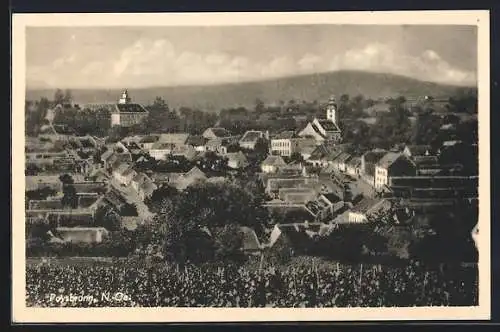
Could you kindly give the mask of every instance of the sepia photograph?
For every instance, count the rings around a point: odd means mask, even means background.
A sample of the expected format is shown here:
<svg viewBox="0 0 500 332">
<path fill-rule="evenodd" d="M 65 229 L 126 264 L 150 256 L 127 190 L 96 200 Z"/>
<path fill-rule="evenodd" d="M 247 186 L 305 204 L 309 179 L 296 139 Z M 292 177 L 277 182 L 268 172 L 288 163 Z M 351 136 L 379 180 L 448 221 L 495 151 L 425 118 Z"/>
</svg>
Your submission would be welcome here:
<svg viewBox="0 0 500 332">
<path fill-rule="evenodd" d="M 422 12 L 115 14 L 21 14 L 13 16 L 12 176 L 13 320 L 26 322 L 217 321 L 488 319 L 490 314 L 489 17 L 487 11 Z"/>
</svg>

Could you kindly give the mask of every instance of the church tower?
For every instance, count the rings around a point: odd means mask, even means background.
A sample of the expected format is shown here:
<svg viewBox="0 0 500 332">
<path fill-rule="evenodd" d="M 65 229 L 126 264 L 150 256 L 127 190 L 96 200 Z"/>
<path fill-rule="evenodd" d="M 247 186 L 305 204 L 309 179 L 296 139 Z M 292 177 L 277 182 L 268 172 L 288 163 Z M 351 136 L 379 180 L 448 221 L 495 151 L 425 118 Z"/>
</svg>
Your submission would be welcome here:
<svg viewBox="0 0 500 332">
<path fill-rule="evenodd" d="M 131 100 L 131 98 L 129 97 L 127 89 L 125 89 L 120 98 L 118 103 L 121 104 L 129 104 Z"/>
<path fill-rule="evenodd" d="M 337 110 L 337 106 L 334 95 L 329 100 L 326 109 L 326 118 L 336 124 L 337 124 L 337 118 L 338 114 Z"/>
</svg>

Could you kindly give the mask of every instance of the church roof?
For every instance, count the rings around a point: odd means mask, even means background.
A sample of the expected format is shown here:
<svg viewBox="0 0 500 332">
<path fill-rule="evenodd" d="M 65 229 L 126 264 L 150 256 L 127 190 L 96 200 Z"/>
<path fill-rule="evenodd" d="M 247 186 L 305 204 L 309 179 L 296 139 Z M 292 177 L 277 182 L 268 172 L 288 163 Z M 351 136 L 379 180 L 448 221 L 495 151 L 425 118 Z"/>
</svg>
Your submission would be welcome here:
<svg viewBox="0 0 500 332">
<path fill-rule="evenodd" d="M 326 119 L 318 119 L 318 123 L 328 132 L 333 131 L 340 131 L 340 130 L 336 124 L 336 123 Z"/>
<path fill-rule="evenodd" d="M 146 113 L 147 111 L 141 105 L 137 104 L 130 103 L 128 104 L 116 104 L 116 111 L 119 113 Z"/>
</svg>

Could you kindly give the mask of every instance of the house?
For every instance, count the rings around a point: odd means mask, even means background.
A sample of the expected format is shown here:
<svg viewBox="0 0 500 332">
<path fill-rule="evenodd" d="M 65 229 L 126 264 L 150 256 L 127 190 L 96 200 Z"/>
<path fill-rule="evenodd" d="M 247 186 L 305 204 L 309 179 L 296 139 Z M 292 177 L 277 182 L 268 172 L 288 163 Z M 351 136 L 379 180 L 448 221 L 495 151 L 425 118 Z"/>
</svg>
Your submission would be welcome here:
<svg viewBox="0 0 500 332">
<path fill-rule="evenodd" d="M 122 144 L 126 151 L 130 152 L 132 154 L 136 155 L 141 153 L 142 151 L 142 150 L 138 143 L 131 141 L 130 142 L 122 141 L 123 142 L 118 142 Z"/>
<path fill-rule="evenodd" d="M 408 145 L 403 149 L 403 154 L 410 158 L 417 157 L 425 156 L 429 156 L 430 155 L 431 147 L 428 145 Z"/>
<path fill-rule="evenodd" d="M 159 139 L 159 135 L 148 135 L 139 140 L 138 144 L 142 150 L 148 152 Z"/>
<path fill-rule="evenodd" d="M 114 152 L 112 149 L 108 149 L 101 155 L 100 159 L 103 164 L 104 168 L 108 168 L 110 165 L 111 157 L 113 156 Z"/>
<path fill-rule="evenodd" d="M 344 203 L 340 197 L 333 193 L 326 194 L 321 194 L 314 199 L 306 203 L 306 207 L 315 217 L 318 221 L 333 217 L 335 213 L 342 209 L 344 205 Z"/>
<path fill-rule="evenodd" d="M 205 150 L 205 145 L 207 142 L 209 140 L 200 135 L 192 135 L 187 139 L 186 144 L 193 147 L 197 152 L 204 152 Z"/>
<path fill-rule="evenodd" d="M 445 168 L 439 162 L 439 158 L 436 156 L 418 156 L 412 158 L 412 160 L 416 166 L 417 171 L 417 175 L 434 175 L 440 173 Z"/>
<path fill-rule="evenodd" d="M 75 182 L 70 185 L 75 189 L 77 195 L 80 196 L 92 196 L 104 194 L 107 190 L 107 186 L 106 182 L 92 181 L 87 181 L 83 182 Z M 63 189 L 65 185 L 63 185 Z"/>
<path fill-rule="evenodd" d="M 209 151 L 214 152 L 221 155 L 226 155 L 228 152 L 228 147 L 231 145 L 237 145 L 238 141 L 233 137 L 228 137 L 230 138 L 218 138 L 210 139 L 206 142 L 205 147 L 205 151 Z"/>
<path fill-rule="evenodd" d="M 325 167 L 328 165 L 329 161 L 327 160 L 327 156 L 331 155 L 332 153 L 328 147 L 324 144 L 321 144 L 316 147 L 310 155 L 308 159 L 307 158 L 307 163 L 312 165 L 316 167 Z"/>
<path fill-rule="evenodd" d="M 239 230 L 242 236 L 242 251 L 247 254 L 259 254 L 262 249 L 262 246 L 254 230 L 251 228 L 245 226 L 241 226 Z"/>
<path fill-rule="evenodd" d="M 212 128 L 208 128 L 203 132 L 202 136 L 207 139 L 226 138 L 228 138 L 232 136 L 232 135 L 229 131 L 224 128 L 218 127 L 214 127 Z"/>
<path fill-rule="evenodd" d="M 391 203 L 387 199 L 374 198 L 370 198 L 364 197 L 350 210 L 348 212 L 348 222 L 353 223 L 367 223 L 370 216 L 374 214 L 382 211 L 387 210 L 391 207 Z"/>
<path fill-rule="evenodd" d="M 416 165 L 407 157 L 403 153 L 388 152 L 378 162 L 375 167 L 375 178 L 374 185 L 376 190 L 383 190 L 388 186 L 390 177 L 395 176 L 416 176 Z"/>
<path fill-rule="evenodd" d="M 308 187 L 307 186 L 300 188 L 280 188 L 278 191 L 278 198 L 284 202 L 294 204 L 305 204 L 310 201 L 316 197 L 318 193 L 314 187 Z"/>
<path fill-rule="evenodd" d="M 331 162 L 335 169 L 341 172 L 346 172 L 346 170 L 347 162 L 353 157 L 349 154 L 344 152 L 339 153 L 341 154 L 336 155 L 334 159 Z"/>
<path fill-rule="evenodd" d="M 150 197 L 153 192 L 156 188 L 156 186 L 154 183 L 146 174 L 142 173 L 137 173 L 134 177 L 131 182 L 131 184 L 132 188 L 136 191 L 138 195 L 143 201 L 147 198 Z"/>
<path fill-rule="evenodd" d="M 229 153 L 225 154 L 228 159 L 228 167 L 232 169 L 241 169 L 246 168 L 249 164 L 247 159 L 244 153 L 240 151 L 239 152 Z"/>
<path fill-rule="evenodd" d="M 62 192 L 62 188 L 63 184 L 59 179 L 59 175 L 37 175 L 33 176 L 25 176 L 25 191 L 33 191 L 48 188 L 55 190 L 57 192 Z"/>
<path fill-rule="evenodd" d="M 317 144 L 316 140 L 309 138 L 303 138 L 298 141 L 298 151 L 304 160 L 308 160 L 311 156 L 313 152 L 317 148 L 318 144 Z"/>
<path fill-rule="evenodd" d="M 114 104 L 114 107 L 111 113 L 111 127 L 116 125 L 124 127 L 129 127 L 141 123 L 144 119 L 148 117 L 148 112 L 142 105 L 135 103 L 131 103 L 131 99 L 128 94 L 128 90 L 125 90 L 122 95 L 117 104 Z"/>
<path fill-rule="evenodd" d="M 171 154 L 175 147 L 175 145 L 171 143 L 166 143 L 158 141 L 158 142 L 154 143 L 149 151 L 149 155 L 155 159 L 156 160 L 166 160 L 167 156 Z"/>
<path fill-rule="evenodd" d="M 58 239 L 64 242 L 79 243 L 99 243 L 103 241 L 103 239 L 109 235 L 109 232 L 105 228 L 101 227 L 57 227 L 54 232 L 51 232 L 51 241 L 54 242 Z"/>
<path fill-rule="evenodd" d="M 172 184 L 179 190 L 183 190 L 192 185 L 200 181 L 204 181 L 208 178 L 207 177 L 204 172 L 199 169 L 199 168 L 195 166 L 189 171 L 179 176 Z"/>
<path fill-rule="evenodd" d="M 262 162 L 261 167 L 262 172 L 267 173 L 276 173 L 279 169 L 284 167 L 287 165 L 286 163 L 281 156 L 274 155 L 270 155 Z"/>
<path fill-rule="evenodd" d="M 310 177 L 312 178 L 306 177 L 285 177 L 279 176 L 281 177 L 273 177 L 266 180 L 265 192 L 270 195 L 274 196 L 278 194 L 281 188 L 306 188 L 314 186 L 319 183 L 319 178 Z"/>
<path fill-rule="evenodd" d="M 121 163 L 113 172 L 113 177 L 121 184 L 128 186 L 134 177 L 137 173 L 131 168 L 129 164 L 125 163 Z"/>
<path fill-rule="evenodd" d="M 246 149 L 252 150 L 256 148 L 255 147 L 259 139 L 265 139 L 268 137 L 268 133 L 262 132 L 264 131 L 260 131 L 248 130 L 250 131 L 246 131 L 242 138 L 238 142 L 240 147 Z"/>
<path fill-rule="evenodd" d="M 299 143 L 300 139 L 298 135 L 296 135 L 294 131 L 284 131 L 277 135 L 271 139 L 271 154 L 289 157 L 293 154 L 299 152 Z"/>
<path fill-rule="evenodd" d="M 345 173 L 353 177 L 358 177 L 360 173 L 361 169 L 361 158 L 357 157 L 352 157 L 347 163 Z"/>
<path fill-rule="evenodd" d="M 379 160 L 388 152 L 385 150 L 379 149 L 375 149 L 365 153 L 361 157 L 361 165 L 360 174 L 362 179 L 363 179 L 373 186 L 374 186 L 375 176 L 375 167 Z"/>
<path fill-rule="evenodd" d="M 186 133 L 162 133 L 164 134 L 159 134 L 158 142 L 171 144 L 174 146 L 179 147 L 187 145 L 188 140 L 190 135 Z"/>
<path fill-rule="evenodd" d="M 139 185 L 138 192 L 137 190 L 138 195 L 143 201 L 152 196 L 153 192 L 157 189 L 157 187 L 152 180 L 148 179 L 146 179 L 143 183 Z"/>
</svg>

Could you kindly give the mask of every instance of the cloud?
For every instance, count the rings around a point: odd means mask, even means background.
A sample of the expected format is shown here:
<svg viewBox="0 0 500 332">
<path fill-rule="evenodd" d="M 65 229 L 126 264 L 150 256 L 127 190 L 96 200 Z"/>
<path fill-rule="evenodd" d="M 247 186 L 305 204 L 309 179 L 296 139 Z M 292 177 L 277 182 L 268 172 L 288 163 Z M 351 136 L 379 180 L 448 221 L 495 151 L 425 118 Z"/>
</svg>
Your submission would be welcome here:
<svg viewBox="0 0 500 332">
<path fill-rule="evenodd" d="M 76 61 L 76 56 L 75 54 L 71 54 L 71 55 L 59 58 L 53 61 L 51 66 L 53 70 L 54 69 L 57 69 L 73 63 Z"/>
<path fill-rule="evenodd" d="M 384 72 L 408 76 L 423 80 L 443 83 L 456 84 L 475 84 L 477 79 L 475 71 L 469 71 L 454 67 L 440 56 L 435 50 L 426 50 L 418 55 L 410 55 L 399 51 L 385 44 L 379 43 L 373 43 L 359 49 L 352 49 L 345 52 L 334 57 L 330 63 L 329 69 L 334 70 L 340 70 L 344 69 L 373 71 L 378 72 Z"/>
<path fill-rule="evenodd" d="M 107 52 L 103 50 L 96 54 L 92 52 L 92 58 L 87 58 L 73 49 L 71 54 L 58 58 L 46 66 L 28 66 L 27 81 L 32 82 L 42 79 L 52 86 L 68 86 L 68 81 L 78 86 L 112 87 L 123 86 L 131 88 L 140 86 L 206 84 L 266 79 L 308 73 L 313 73 L 340 70 L 358 70 L 393 73 L 436 82 L 462 84 L 476 84 L 476 72 L 463 70 L 453 66 L 444 59 L 434 50 L 428 49 L 417 55 L 412 55 L 382 43 L 371 43 L 359 48 L 353 48 L 332 55 L 318 54 L 311 52 L 305 52 L 301 55 L 294 57 L 286 53 L 273 55 L 266 60 L 257 60 L 241 54 L 233 54 L 217 51 L 204 53 L 177 49 L 170 40 L 141 38 L 121 49 Z"/>
</svg>

